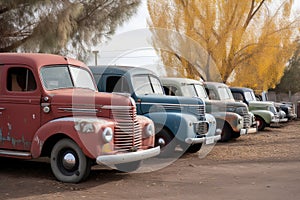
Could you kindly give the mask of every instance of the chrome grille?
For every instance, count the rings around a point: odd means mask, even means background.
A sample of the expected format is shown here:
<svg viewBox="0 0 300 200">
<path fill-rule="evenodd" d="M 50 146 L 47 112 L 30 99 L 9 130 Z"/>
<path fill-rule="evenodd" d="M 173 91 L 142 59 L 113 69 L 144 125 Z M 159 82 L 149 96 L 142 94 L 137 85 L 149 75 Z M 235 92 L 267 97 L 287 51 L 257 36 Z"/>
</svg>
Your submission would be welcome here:
<svg viewBox="0 0 300 200">
<path fill-rule="evenodd" d="M 136 112 L 135 108 L 130 109 L 118 108 L 116 108 L 118 109 L 112 108 L 110 112 L 111 112 L 110 116 L 117 121 L 114 134 L 114 147 L 116 151 L 133 151 L 141 148 L 142 144 L 142 130 L 136 118 Z"/>
<path fill-rule="evenodd" d="M 205 118 L 205 109 L 204 105 L 192 105 L 190 106 L 189 107 L 189 111 L 196 115 L 197 115 L 198 118 L 202 120 L 206 119 Z"/>
<path fill-rule="evenodd" d="M 250 128 L 250 120 L 251 122 L 250 116 L 251 115 L 247 114 L 243 116 L 244 123 L 243 127 L 244 126 L 243 128 Z"/>
<path fill-rule="evenodd" d="M 204 105 L 198 105 L 197 108 L 197 112 L 199 116 L 205 116 L 205 109 Z"/>
<path fill-rule="evenodd" d="M 249 128 L 250 126 L 251 121 L 250 116 L 249 112 L 248 114 L 248 109 L 245 107 L 240 107 L 239 110 L 239 112 L 236 112 L 243 117 L 244 125 L 243 123 L 243 128 Z"/>
</svg>

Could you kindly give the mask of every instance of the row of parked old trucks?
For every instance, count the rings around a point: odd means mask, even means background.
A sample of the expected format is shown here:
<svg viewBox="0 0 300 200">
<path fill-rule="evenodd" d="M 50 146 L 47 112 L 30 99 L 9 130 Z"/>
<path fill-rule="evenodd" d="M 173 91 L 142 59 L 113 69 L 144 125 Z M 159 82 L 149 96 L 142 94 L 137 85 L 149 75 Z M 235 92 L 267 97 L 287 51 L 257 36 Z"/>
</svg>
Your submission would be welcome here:
<svg viewBox="0 0 300 200">
<path fill-rule="evenodd" d="M 0 53 L 0 156 L 5 157 L 25 159 L 32 159 L 42 157 L 49 157 L 52 171 L 54 175 L 59 181 L 75 183 L 82 181 L 88 176 L 92 165 L 98 164 L 105 165 L 127 172 L 137 170 L 143 160 L 156 157 L 172 157 L 177 147 L 181 147 L 183 152 L 195 153 L 201 149 L 202 145 L 209 145 L 239 137 L 244 134 L 256 132 L 273 123 L 278 123 L 279 119 L 274 104 L 269 102 L 253 104 L 249 100 L 248 105 L 240 101 L 236 102 L 233 98 L 235 91 L 232 87 L 233 96 L 227 85 L 216 83 L 205 83 L 190 79 L 168 78 L 159 78 L 150 70 L 139 68 L 115 66 L 96 66 L 88 68 L 85 64 L 77 60 L 57 55 L 25 53 Z M 246 101 L 249 94 L 245 92 Z"/>
</svg>

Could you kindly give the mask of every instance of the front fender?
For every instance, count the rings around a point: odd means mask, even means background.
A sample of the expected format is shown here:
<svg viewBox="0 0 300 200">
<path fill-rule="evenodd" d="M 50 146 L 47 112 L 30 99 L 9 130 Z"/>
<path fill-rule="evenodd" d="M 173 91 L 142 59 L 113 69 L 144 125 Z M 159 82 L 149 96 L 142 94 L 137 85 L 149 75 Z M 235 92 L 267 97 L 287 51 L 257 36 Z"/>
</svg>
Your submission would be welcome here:
<svg viewBox="0 0 300 200">
<path fill-rule="evenodd" d="M 155 128 L 154 124 L 152 120 L 145 116 L 139 115 L 138 114 L 136 118 L 138 122 L 142 129 L 142 148 L 144 149 L 148 149 L 150 147 L 154 147 L 155 139 Z M 149 133 L 147 133 L 147 126 L 151 124 L 152 124 L 154 128 L 154 132 L 153 135 L 149 135 Z"/>
<path fill-rule="evenodd" d="M 231 112 L 213 112 L 215 113 L 210 113 L 217 119 L 217 123 L 220 123 L 220 120 L 225 121 L 229 124 L 233 131 L 238 132 L 243 128 L 243 119 L 239 114 Z M 219 126 L 217 127 L 223 127 L 223 123 L 222 125 L 218 124 Z"/>
<path fill-rule="evenodd" d="M 270 124 L 273 116 L 275 115 L 271 112 L 267 110 L 251 110 L 251 111 L 255 116 L 259 116 L 260 117 L 268 124 Z"/>
<path fill-rule="evenodd" d="M 196 134 L 194 127 L 194 123 L 198 122 L 199 120 L 193 115 L 188 114 L 184 113 L 158 112 L 154 112 L 152 113 L 148 113 L 143 116 L 145 116 L 149 118 L 154 122 L 156 129 L 156 133 L 157 133 L 164 127 L 168 128 L 173 135 L 179 140 L 183 142 L 184 142 L 186 138 L 193 138 L 197 135 Z"/>
<path fill-rule="evenodd" d="M 46 141 L 53 136 L 59 135 L 63 135 L 64 137 L 68 137 L 75 141 L 77 144 L 83 151 L 85 155 L 91 158 L 96 158 L 102 152 L 102 148 L 101 148 L 104 144 L 101 134 L 105 127 L 111 127 L 114 131 L 115 121 L 111 120 L 104 119 L 92 117 L 69 117 L 57 119 L 50 121 L 39 128 L 34 137 L 33 142 L 31 148 L 32 158 L 38 158 L 41 154 L 42 150 Z"/>
<path fill-rule="evenodd" d="M 214 116 L 210 114 L 206 113 L 205 112 L 205 116 L 207 123 L 208 121 L 209 126 L 207 134 L 207 136 L 215 136 L 216 134 L 217 129 L 216 124 L 216 120 Z"/>
</svg>

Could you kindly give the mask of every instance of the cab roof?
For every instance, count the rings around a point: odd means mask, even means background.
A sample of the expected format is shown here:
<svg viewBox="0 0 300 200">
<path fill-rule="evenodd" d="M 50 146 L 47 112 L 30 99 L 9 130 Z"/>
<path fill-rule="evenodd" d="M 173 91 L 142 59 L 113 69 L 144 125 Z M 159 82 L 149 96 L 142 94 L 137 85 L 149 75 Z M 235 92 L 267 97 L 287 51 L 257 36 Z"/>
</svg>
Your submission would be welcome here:
<svg viewBox="0 0 300 200">
<path fill-rule="evenodd" d="M 189 84 L 203 84 L 201 83 L 203 82 L 199 81 L 192 79 L 187 78 L 171 77 L 160 77 L 160 80 L 165 83 L 174 83 Z"/>
<path fill-rule="evenodd" d="M 252 92 L 254 91 L 250 88 L 242 87 L 230 87 L 230 90 L 234 92 L 242 91 L 243 92 Z"/>
<path fill-rule="evenodd" d="M 66 64 L 71 64 L 71 65 L 87 67 L 85 64 L 78 60 L 59 55 L 50 54 L 36 53 L 0 53 L 0 66 L 6 64 L 17 65 L 19 64 L 26 65 L 34 67 L 34 66 L 39 68 L 43 66 L 49 65 Z"/>
<path fill-rule="evenodd" d="M 89 66 L 89 67 L 94 74 L 111 74 L 122 75 L 126 74 L 133 75 L 150 74 L 157 76 L 153 71 L 144 68 L 138 67 L 127 66 L 111 65 L 102 65 L 100 66 Z"/>
</svg>

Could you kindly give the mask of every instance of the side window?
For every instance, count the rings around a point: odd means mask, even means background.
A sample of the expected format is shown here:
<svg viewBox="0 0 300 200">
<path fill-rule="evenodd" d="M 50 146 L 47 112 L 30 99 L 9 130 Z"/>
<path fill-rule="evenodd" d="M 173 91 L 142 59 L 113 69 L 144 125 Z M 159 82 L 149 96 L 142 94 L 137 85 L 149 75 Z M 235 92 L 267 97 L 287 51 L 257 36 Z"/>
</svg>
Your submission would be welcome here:
<svg viewBox="0 0 300 200">
<path fill-rule="evenodd" d="M 243 95 L 239 93 L 232 93 L 235 100 L 238 101 L 244 101 Z"/>
<path fill-rule="evenodd" d="M 214 100 L 218 100 L 217 97 L 217 95 L 214 90 L 210 89 L 206 90 L 208 91 L 209 99 Z"/>
<path fill-rule="evenodd" d="M 164 90 L 166 95 L 172 96 L 176 96 L 175 95 L 177 88 L 173 86 L 163 86 Z"/>
<path fill-rule="evenodd" d="M 37 86 L 33 74 L 29 69 L 20 67 L 13 67 L 15 68 L 11 68 L 8 70 L 7 79 L 7 90 L 10 91 L 17 91 L 24 92 L 36 90 Z"/>
<path fill-rule="evenodd" d="M 130 93 L 129 85 L 127 81 L 124 77 L 118 76 L 111 76 L 107 78 L 106 83 L 106 92 L 117 92 L 126 93 Z"/>
</svg>

